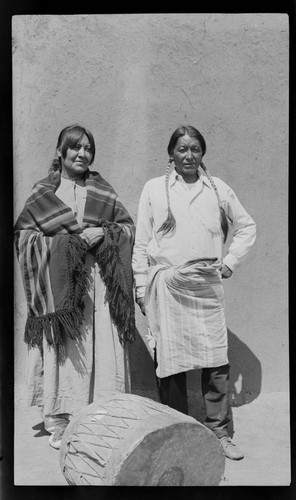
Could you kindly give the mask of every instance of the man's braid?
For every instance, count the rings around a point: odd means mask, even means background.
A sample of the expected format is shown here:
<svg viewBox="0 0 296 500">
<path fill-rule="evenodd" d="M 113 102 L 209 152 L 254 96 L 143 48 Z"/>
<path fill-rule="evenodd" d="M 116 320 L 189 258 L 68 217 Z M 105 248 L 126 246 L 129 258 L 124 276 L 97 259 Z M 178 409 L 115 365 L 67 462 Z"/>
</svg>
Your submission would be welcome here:
<svg viewBox="0 0 296 500">
<path fill-rule="evenodd" d="M 158 232 L 163 232 L 164 235 L 170 233 L 175 229 L 176 225 L 176 221 L 174 216 L 171 210 L 170 204 L 169 189 L 169 180 L 171 164 L 172 160 L 170 159 L 168 163 L 165 175 L 165 188 L 168 210 L 167 208 L 168 213 L 167 218 L 158 230 Z M 221 227 L 224 237 L 224 244 L 226 240 L 228 233 L 228 223 L 227 219 L 218 190 L 213 179 L 205 165 L 201 162 L 201 166 L 205 173 L 214 191 L 217 198 L 218 203 L 220 212 L 220 217 Z"/>
</svg>

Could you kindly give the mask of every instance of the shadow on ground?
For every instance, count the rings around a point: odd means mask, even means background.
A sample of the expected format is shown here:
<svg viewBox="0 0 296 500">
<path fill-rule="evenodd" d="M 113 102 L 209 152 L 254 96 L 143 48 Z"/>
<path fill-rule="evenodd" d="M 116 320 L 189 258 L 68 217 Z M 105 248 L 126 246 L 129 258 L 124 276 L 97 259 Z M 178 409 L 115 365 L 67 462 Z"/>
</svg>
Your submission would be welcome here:
<svg viewBox="0 0 296 500">
<path fill-rule="evenodd" d="M 251 350 L 238 336 L 228 329 L 228 355 L 230 366 L 230 400 L 232 408 L 248 404 L 257 398 L 261 392 L 262 374 L 261 364 L 259 360 Z M 131 366 L 132 392 L 158 400 L 154 371 L 153 359 L 139 333 L 136 341 L 131 348 Z M 204 422 L 205 412 L 201 388 L 201 370 L 193 370 L 187 373 L 187 386 L 188 392 L 189 414 L 195 418 L 200 422 Z M 233 419 L 229 429 L 229 433 L 231 437 L 234 432 Z"/>
<path fill-rule="evenodd" d="M 32 427 L 32 429 L 35 431 L 39 431 L 33 436 L 36 438 L 47 436 L 49 436 L 49 433 L 45 430 L 44 423 L 44 422 L 40 422 Z"/>
</svg>

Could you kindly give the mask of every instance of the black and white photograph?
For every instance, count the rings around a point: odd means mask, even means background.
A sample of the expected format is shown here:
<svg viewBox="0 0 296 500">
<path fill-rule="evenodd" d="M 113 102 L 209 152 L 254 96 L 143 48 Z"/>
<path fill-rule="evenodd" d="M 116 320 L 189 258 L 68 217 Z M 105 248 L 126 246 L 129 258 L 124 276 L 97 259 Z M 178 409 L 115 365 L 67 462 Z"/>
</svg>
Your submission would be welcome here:
<svg viewBox="0 0 296 500">
<path fill-rule="evenodd" d="M 11 24 L 12 46 L 14 341 L 14 486 L 70 486 L 193 487 L 197 487 L 291 486 L 288 277 L 289 83 L 289 16 L 285 13 L 169 13 L 55 14 L 13 15 Z"/>
</svg>

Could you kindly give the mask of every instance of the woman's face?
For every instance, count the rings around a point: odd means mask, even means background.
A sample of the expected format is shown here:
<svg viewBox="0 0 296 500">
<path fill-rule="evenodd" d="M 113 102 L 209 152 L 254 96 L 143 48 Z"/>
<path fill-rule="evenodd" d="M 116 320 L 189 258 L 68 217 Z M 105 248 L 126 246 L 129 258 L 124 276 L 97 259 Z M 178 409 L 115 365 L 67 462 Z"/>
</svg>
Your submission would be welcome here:
<svg viewBox="0 0 296 500">
<path fill-rule="evenodd" d="M 178 173 L 183 177 L 186 182 L 191 183 L 195 182 L 198 178 L 198 168 L 202 160 L 202 149 L 199 140 L 187 135 L 180 136 L 173 150 L 171 157 L 175 164 L 175 168 Z"/>
<path fill-rule="evenodd" d="M 74 179 L 82 177 L 87 170 L 92 159 L 91 146 L 88 137 L 84 134 L 79 142 L 76 146 L 72 146 L 67 149 L 65 158 L 63 158 L 60 150 L 58 149 L 57 153 L 61 160 L 62 168 L 62 173 L 66 177 Z"/>
</svg>

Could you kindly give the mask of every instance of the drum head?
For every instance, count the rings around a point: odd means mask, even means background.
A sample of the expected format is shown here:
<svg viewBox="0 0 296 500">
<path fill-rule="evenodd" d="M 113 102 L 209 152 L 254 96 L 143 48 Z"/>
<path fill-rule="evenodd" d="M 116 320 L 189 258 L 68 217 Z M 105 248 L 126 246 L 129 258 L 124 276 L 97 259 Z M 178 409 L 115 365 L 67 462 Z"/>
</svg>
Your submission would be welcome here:
<svg viewBox="0 0 296 500">
<path fill-rule="evenodd" d="M 193 418 L 152 400 L 135 395 L 115 393 L 101 398 L 76 414 L 66 429 L 62 440 L 60 452 L 60 466 L 69 485 L 109 485 L 136 486 L 207 486 L 218 485 L 224 472 L 225 458 L 220 442 L 211 431 Z"/>
</svg>

